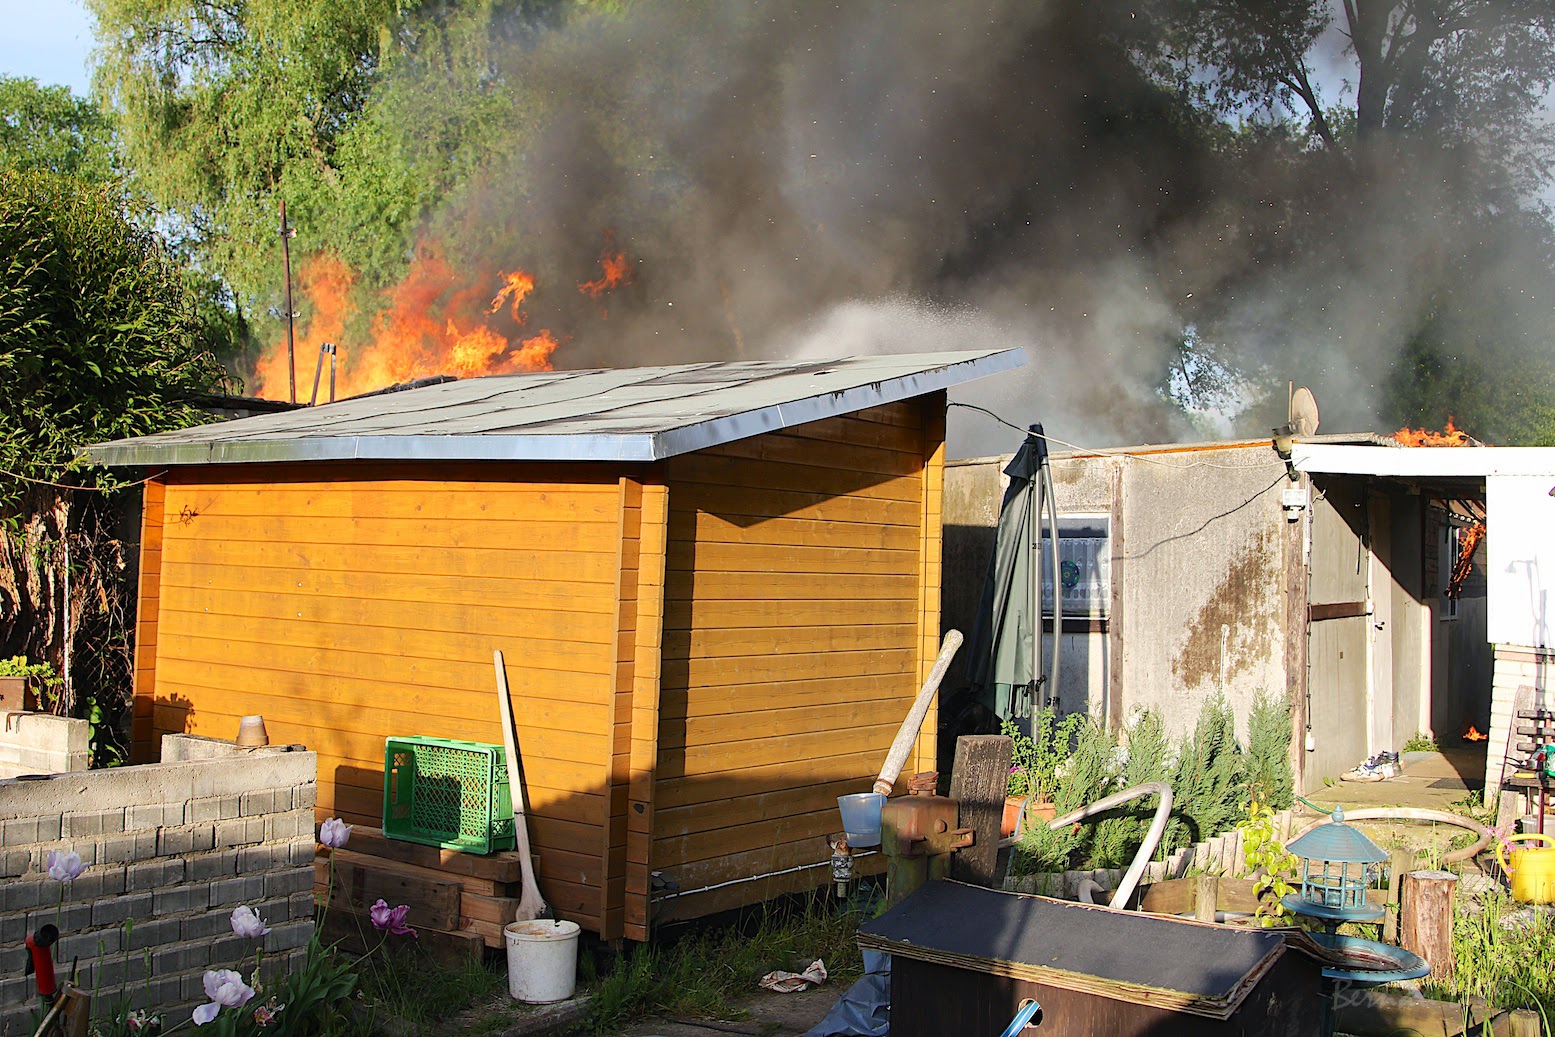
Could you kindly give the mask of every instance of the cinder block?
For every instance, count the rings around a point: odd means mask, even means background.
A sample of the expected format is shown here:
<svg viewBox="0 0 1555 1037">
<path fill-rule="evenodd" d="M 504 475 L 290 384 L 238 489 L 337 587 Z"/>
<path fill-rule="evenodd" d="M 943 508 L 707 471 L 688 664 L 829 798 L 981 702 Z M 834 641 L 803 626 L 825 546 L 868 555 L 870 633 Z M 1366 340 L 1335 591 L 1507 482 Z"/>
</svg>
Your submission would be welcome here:
<svg viewBox="0 0 1555 1037">
<path fill-rule="evenodd" d="M 186 820 L 191 823 L 208 822 L 213 822 L 220 819 L 220 796 L 211 796 L 192 799 L 186 804 Z"/>
<path fill-rule="evenodd" d="M 275 802 L 277 790 L 272 788 L 266 788 L 243 792 L 240 797 L 240 815 L 245 816 L 258 816 L 272 813 L 279 809 L 289 809 L 290 793 L 287 789 L 280 790 L 283 802 L 278 808 Z"/>
<path fill-rule="evenodd" d="M 295 840 L 290 844 L 289 862 L 293 866 L 311 865 L 317 853 L 317 846 L 311 836 L 305 839 Z"/>
<path fill-rule="evenodd" d="M 144 921 L 136 920 L 126 927 L 123 946 L 130 950 L 138 950 L 146 948 L 157 948 L 177 940 L 180 924 L 180 919 L 153 919 Z"/>
<path fill-rule="evenodd" d="M 39 818 L 31 817 L 10 819 L 0 823 L 0 846 L 9 847 L 16 847 L 38 842 L 56 840 L 60 837 L 57 832 L 44 841 L 39 834 Z"/>
<path fill-rule="evenodd" d="M 30 853 L 25 849 L 5 849 L 0 851 L 0 878 L 18 878 L 26 874 L 30 869 Z"/>
<path fill-rule="evenodd" d="M 110 864 L 92 866 L 71 884 L 71 896 L 84 901 L 95 900 L 102 897 L 119 895 L 125 891 L 125 867 L 121 864 Z"/>
<path fill-rule="evenodd" d="M 134 805 L 127 808 L 125 814 L 125 831 L 183 825 L 186 805 L 181 801 L 176 803 L 163 803 Z"/>
<path fill-rule="evenodd" d="M 174 943 L 154 950 L 152 957 L 152 973 L 156 976 L 170 976 L 192 970 L 203 970 L 210 964 L 208 945 L 203 943 Z M 180 990 L 174 997 L 182 997 Z"/>
<path fill-rule="evenodd" d="M 287 923 L 280 925 L 272 925 L 271 931 L 265 939 L 267 951 L 279 951 L 305 947 L 312 936 L 314 927 L 311 918 Z"/>
<path fill-rule="evenodd" d="M 36 991 L 35 982 L 32 976 L 17 975 L 13 977 L 0 978 L 0 1005 L 11 1007 L 22 1006 L 28 1013 L 36 1002 Z M 17 1027 L 13 1027 L 9 1030 L 0 1030 L 1 1032 L 22 1034 L 23 1030 Z M 25 1013 L 21 1018 L 26 1018 Z M 29 1027 L 28 1032 L 33 1028 Z"/>
<path fill-rule="evenodd" d="M 126 954 L 122 953 L 110 956 L 96 963 L 96 974 L 98 981 L 105 987 L 121 987 L 126 984 L 143 982 L 150 970 L 149 955 L 143 951 Z"/>
<path fill-rule="evenodd" d="M 107 809 L 65 814 L 63 820 L 63 837 L 71 839 L 78 839 L 84 836 L 95 836 L 124 832 L 125 812 L 123 808 Z"/>
<path fill-rule="evenodd" d="M 185 941 L 197 940 L 208 941 L 231 933 L 231 924 L 230 911 L 223 909 L 216 909 L 201 914 L 187 916 L 181 919 L 180 938 Z"/>
<path fill-rule="evenodd" d="M 38 828 L 36 841 L 44 843 L 61 840 L 63 831 L 63 816 L 57 813 L 36 816 Z"/>
<path fill-rule="evenodd" d="M 158 858 L 126 866 L 126 889 L 132 891 L 162 887 L 179 884 L 185 881 L 185 861 L 177 858 Z"/>
<path fill-rule="evenodd" d="M 83 962 L 99 961 L 106 956 L 120 953 L 123 932 L 115 927 L 87 932 L 78 932 L 62 937 L 55 946 L 54 954 L 56 962 L 68 966 L 74 959 Z"/>
<path fill-rule="evenodd" d="M 157 837 L 155 829 L 105 835 L 95 842 L 95 852 L 96 860 L 101 863 L 128 863 L 145 860 L 157 856 Z"/>
<path fill-rule="evenodd" d="M 315 781 L 293 787 L 291 803 L 294 808 L 305 808 L 313 811 L 317 805 L 317 786 Z"/>
<path fill-rule="evenodd" d="M 307 808 L 285 809 L 267 816 L 266 841 L 284 841 L 304 837 L 313 838 L 313 811 Z M 277 795 L 277 804 L 279 809 L 281 796 Z"/>
<path fill-rule="evenodd" d="M 24 911 L 0 915 L 0 948 L 14 948 L 23 946 L 26 937 L 28 933 L 27 924 L 28 916 Z"/>
<path fill-rule="evenodd" d="M 97 854 L 99 840 L 82 839 L 73 841 L 69 840 L 58 841 L 50 844 L 37 844 L 27 849 L 31 856 L 32 872 L 45 875 L 48 856 L 51 852 L 69 853 L 76 852 L 84 865 L 89 866 L 99 862 Z"/>
<path fill-rule="evenodd" d="M 237 872 L 238 851 L 234 849 L 226 849 L 208 853 L 198 854 L 187 858 L 186 869 L 187 878 L 192 881 L 204 881 L 235 876 Z"/>
<path fill-rule="evenodd" d="M 261 843 L 264 838 L 265 823 L 262 817 L 234 818 L 215 822 L 214 839 L 216 847 L 231 847 Z"/>
<path fill-rule="evenodd" d="M 157 834 L 157 856 L 186 856 L 192 853 L 211 850 L 214 845 L 214 826 L 210 823 L 204 823 L 161 828 Z"/>
<path fill-rule="evenodd" d="M 155 889 L 153 893 L 153 913 L 158 917 L 195 911 L 205 911 L 208 906 L 209 889 L 206 883 Z"/>
<path fill-rule="evenodd" d="M 0 884 L 0 912 L 6 913 L 32 910 L 45 903 L 53 904 L 58 902 L 59 892 L 59 884 L 47 879 L 13 879 Z"/>
<path fill-rule="evenodd" d="M 252 876 L 212 881 L 209 887 L 209 907 L 214 908 L 258 901 L 263 897 L 263 880 L 261 876 Z"/>
<path fill-rule="evenodd" d="M 57 902 L 41 905 L 36 909 L 28 913 L 27 927 L 29 931 L 33 931 L 46 924 L 55 924 L 62 933 L 77 932 L 91 928 L 92 907 L 91 903 L 72 903 L 68 900 L 62 904 Z"/>
<path fill-rule="evenodd" d="M 288 898 L 290 906 L 289 914 L 292 919 L 313 918 L 316 914 L 318 905 L 313 893 L 309 891 L 295 894 Z"/>
<path fill-rule="evenodd" d="M 281 870 L 272 871 L 264 876 L 265 894 L 267 898 L 285 898 L 299 892 L 311 891 L 314 881 L 314 871 L 312 865 L 302 868 L 286 867 Z"/>
<path fill-rule="evenodd" d="M 288 868 L 290 861 L 290 844 L 267 843 L 254 846 L 239 848 L 238 874 L 250 874 L 268 872 Z"/>
<path fill-rule="evenodd" d="M 254 958 L 262 948 L 260 941 L 236 936 L 229 933 L 226 937 L 216 939 L 202 946 L 202 950 L 205 955 L 205 965 L 212 968 L 228 968 L 237 969 L 246 975 L 251 971 Z"/>
<path fill-rule="evenodd" d="M 146 920 L 152 917 L 153 894 L 149 892 L 143 892 L 126 895 L 99 899 L 93 903 L 91 924 L 95 927 L 118 926 L 127 919 Z"/>
</svg>

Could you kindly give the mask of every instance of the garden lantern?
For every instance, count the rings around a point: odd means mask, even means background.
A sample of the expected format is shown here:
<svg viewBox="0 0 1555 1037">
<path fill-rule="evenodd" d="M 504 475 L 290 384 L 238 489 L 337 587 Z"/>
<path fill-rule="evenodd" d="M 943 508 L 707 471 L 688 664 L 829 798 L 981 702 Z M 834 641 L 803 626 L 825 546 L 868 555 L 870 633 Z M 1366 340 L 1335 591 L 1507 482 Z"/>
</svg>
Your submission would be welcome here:
<svg viewBox="0 0 1555 1037">
<path fill-rule="evenodd" d="M 1301 891 L 1289 894 L 1282 901 L 1286 908 L 1297 914 L 1316 918 L 1335 928 L 1343 922 L 1369 922 L 1381 919 L 1386 912 L 1382 906 L 1371 903 L 1366 897 L 1372 867 L 1388 859 L 1388 855 L 1360 831 L 1343 823 L 1342 810 L 1335 809 L 1331 820 L 1290 843 L 1287 850 L 1302 859 Z"/>
</svg>

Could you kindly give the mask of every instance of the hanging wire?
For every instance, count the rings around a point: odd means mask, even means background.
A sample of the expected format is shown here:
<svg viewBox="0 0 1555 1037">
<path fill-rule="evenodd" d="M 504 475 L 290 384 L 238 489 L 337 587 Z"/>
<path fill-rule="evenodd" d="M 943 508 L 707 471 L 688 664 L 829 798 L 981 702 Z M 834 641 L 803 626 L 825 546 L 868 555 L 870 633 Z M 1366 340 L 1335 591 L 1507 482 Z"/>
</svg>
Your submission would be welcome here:
<svg viewBox="0 0 1555 1037">
<path fill-rule="evenodd" d="M 1048 434 L 1043 434 L 1041 438 L 1083 453 L 1120 457 L 1173 469 L 1186 469 L 1198 467 L 1226 470 L 1245 470 L 1265 468 L 1284 463 L 1276 460 L 1242 465 L 1223 465 L 1205 461 L 1192 461 L 1185 463 L 1175 463 L 1121 449 L 1092 448 L 1068 442 Z M 1037 435 L 1026 429 L 1014 424 L 996 413 L 981 406 L 950 400 L 949 407 L 959 407 L 979 412 L 1023 435 Z"/>
<path fill-rule="evenodd" d="M 0 468 L 0 475 L 31 484 L 73 491 L 107 493 L 148 483 L 166 474 L 169 470 L 165 469 L 136 481 L 125 483 L 119 483 L 110 487 L 100 487 L 65 484 L 31 477 Z"/>
</svg>

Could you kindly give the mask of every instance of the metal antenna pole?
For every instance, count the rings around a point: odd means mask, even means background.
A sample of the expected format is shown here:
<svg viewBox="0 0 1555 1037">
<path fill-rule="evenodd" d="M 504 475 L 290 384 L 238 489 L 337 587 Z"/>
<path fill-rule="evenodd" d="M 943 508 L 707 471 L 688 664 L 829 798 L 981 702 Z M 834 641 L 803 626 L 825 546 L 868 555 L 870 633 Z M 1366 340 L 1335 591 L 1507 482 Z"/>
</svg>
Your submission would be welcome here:
<svg viewBox="0 0 1555 1037">
<path fill-rule="evenodd" d="M 297 403 L 295 357 L 294 312 L 292 292 L 292 284 L 289 259 L 289 240 L 295 236 L 295 229 L 287 224 L 285 199 L 280 200 L 280 234 L 283 258 L 284 296 L 288 336 L 288 355 L 290 400 L 293 404 Z"/>
</svg>

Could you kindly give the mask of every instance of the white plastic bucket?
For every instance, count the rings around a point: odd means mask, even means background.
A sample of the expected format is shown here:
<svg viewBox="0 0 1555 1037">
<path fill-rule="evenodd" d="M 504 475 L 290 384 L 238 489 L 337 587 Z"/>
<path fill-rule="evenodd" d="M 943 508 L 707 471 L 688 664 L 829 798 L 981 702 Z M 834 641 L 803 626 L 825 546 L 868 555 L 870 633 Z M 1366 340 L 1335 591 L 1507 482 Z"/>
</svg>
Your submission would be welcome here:
<svg viewBox="0 0 1555 1037">
<path fill-rule="evenodd" d="M 861 793 L 837 797 L 844 828 L 850 847 L 859 848 L 878 846 L 881 840 L 881 812 L 887 797 L 877 793 Z"/>
<path fill-rule="evenodd" d="M 535 920 L 510 923 L 504 927 L 507 955 L 509 990 L 512 997 L 521 1002 L 540 1004 L 566 1000 L 574 995 L 576 987 L 576 971 L 580 926 L 570 921 Z"/>
</svg>

